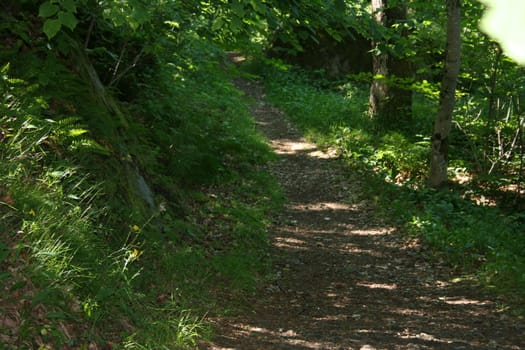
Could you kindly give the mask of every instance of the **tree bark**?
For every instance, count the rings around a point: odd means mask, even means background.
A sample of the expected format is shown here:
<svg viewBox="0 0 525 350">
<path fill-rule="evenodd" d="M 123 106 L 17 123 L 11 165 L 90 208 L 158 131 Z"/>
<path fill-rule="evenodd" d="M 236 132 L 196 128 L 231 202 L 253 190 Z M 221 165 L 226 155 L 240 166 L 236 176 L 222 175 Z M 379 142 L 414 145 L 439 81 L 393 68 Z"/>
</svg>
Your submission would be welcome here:
<svg viewBox="0 0 525 350">
<path fill-rule="evenodd" d="M 455 94 L 460 67 L 461 25 L 461 7 L 460 0 L 447 0 L 447 38 L 445 68 L 440 93 L 440 101 L 438 110 L 435 121 L 434 130 L 431 140 L 431 156 L 429 180 L 429 184 L 433 187 L 437 188 L 446 184 L 448 179 L 447 171 L 448 165 L 448 153 L 449 139 L 455 102 Z"/>
<path fill-rule="evenodd" d="M 388 75 L 388 65 L 387 67 L 388 56 L 384 53 L 374 53 L 372 57 L 372 66 L 374 77 L 371 84 L 369 106 L 369 113 L 372 118 L 377 118 L 382 114 L 385 102 L 388 96 L 388 87 L 385 81 L 384 81 Z M 372 12 L 377 23 L 382 26 L 386 26 L 386 18 L 385 14 L 386 0 L 372 0 Z M 381 42 L 374 40 L 372 43 L 372 50 L 377 50 Z"/>
<path fill-rule="evenodd" d="M 412 115 L 412 91 L 404 88 L 394 81 L 395 78 L 412 78 L 412 70 L 410 62 L 406 58 L 390 55 L 386 52 L 372 55 L 372 65 L 374 78 L 371 84 L 369 106 L 369 113 L 370 117 L 377 120 L 380 127 L 399 128 L 410 124 Z M 407 11 L 406 6 L 401 2 L 397 2 L 396 6 L 389 6 L 388 0 L 372 0 L 372 10 L 377 23 L 386 28 L 390 28 L 399 21 L 405 21 L 407 18 Z M 372 40 L 372 49 L 374 50 L 379 48 L 386 43 L 384 39 Z M 407 31 L 403 31 L 401 35 L 408 35 Z"/>
</svg>

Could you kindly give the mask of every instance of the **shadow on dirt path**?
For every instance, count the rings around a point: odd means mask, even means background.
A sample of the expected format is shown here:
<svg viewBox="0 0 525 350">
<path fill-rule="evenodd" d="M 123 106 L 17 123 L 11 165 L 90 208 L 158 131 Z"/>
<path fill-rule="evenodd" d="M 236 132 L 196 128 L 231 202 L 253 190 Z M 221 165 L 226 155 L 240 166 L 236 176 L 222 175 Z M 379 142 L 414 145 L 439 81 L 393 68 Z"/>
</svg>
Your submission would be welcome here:
<svg viewBox="0 0 525 350">
<path fill-rule="evenodd" d="M 359 179 L 345 171 L 341 163 L 329 152 L 324 152 L 304 140 L 280 112 L 264 101 L 264 95 L 260 86 L 240 79 L 236 84 L 256 101 L 250 108 L 261 130 L 266 136 L 280 159 L 268 166 L 283 187 L 288 200 L 284 211 L 275 221 L 271 233 L 275 278 L 251 300 L 247 313 L 239 316 L 210 319 L 219 334 L 213 343 L 200 345 L 202 349 L 461 349 L 525 349 L 525 328 L 523 320 L 514 319 L 499 311 L 496 303 L 477 286 L 468 281 L 456 282 L 447 267 L 431 264 L 425 259 L 417 242 L 409 240 L 393 228 L 382 223 L 367 203 L 358 200 L 361 185 Z"/>
</svg>

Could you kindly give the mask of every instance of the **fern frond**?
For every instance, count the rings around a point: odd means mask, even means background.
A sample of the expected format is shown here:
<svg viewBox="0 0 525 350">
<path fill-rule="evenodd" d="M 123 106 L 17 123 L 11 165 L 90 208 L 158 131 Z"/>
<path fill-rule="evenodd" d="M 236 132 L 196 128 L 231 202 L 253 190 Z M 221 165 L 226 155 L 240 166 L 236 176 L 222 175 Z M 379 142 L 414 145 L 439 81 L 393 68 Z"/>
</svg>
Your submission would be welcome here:
<svg viewBox="0 0 525 350">
<path fill-rule="evenodd" d="M 82 138 L 80 139 L 76 139 L 72 141 L 68 148 L 71 151 L 78 151 L 91 152 L 103 155 L 110 155 L 110 150 L 93 140 L 88 138 Z"/>
</svg>

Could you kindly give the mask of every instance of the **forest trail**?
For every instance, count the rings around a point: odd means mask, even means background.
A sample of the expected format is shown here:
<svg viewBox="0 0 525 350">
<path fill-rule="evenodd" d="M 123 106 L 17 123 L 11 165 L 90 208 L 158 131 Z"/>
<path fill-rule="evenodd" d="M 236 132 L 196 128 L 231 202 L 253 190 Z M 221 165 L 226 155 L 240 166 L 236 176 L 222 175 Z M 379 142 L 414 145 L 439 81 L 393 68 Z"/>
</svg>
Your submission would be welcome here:
<svg viewBox="0 0 525 350">
<path fill-rule="evenodd" d="M 283 114 L 265 101 L 262 88 L 255 83 L 239 80 L 236 85 L 256 101 L 250 107 L 260 129 L 267 137 L 280 159 L 269 165 L 270 172 L 278 179 L 287 197 L 284 212 L 275 219 L 270 235 L 273 245 L 274 279 L 247 302 L 245 315 L 210 319 L 218 333 L 213 342 L 199 345 L 203 349 L 406 349 L 525 349 L 525 322 L 499 310 L 497 301 L 471 281 L 457 280 L 446 266 L 427 259 L 420 245 L 382 222 L 360 194 L 361 183 L 357 174 L 349 174 L 331 152 L 324 152 L 306 141 Z"/>
</svg>

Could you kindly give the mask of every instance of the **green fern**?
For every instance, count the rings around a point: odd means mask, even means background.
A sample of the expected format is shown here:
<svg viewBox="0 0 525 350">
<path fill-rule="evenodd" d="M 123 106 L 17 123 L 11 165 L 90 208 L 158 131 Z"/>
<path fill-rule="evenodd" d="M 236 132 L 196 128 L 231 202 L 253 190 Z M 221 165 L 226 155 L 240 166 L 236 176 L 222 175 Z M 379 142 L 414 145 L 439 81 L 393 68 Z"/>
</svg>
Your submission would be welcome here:
<svg viewBox="0 0 525 350">
<path fill-rule="evenodd" d="M 56 142 L 61 145 L 65 145 L 69 151 L 79 151 L 90 152 L 105 155 L 110 155 L 110 150 L 85 135 L 89 133 L 82 121 L 79 117 L 71 116 L 57 121 L 52 121 L 54 124 L 53 133 L 57 138 Z"/>
</svg>

